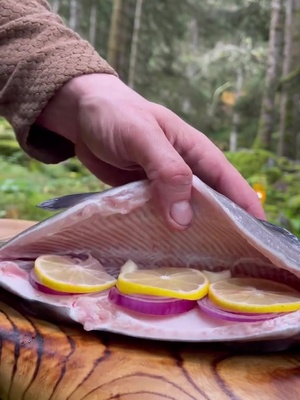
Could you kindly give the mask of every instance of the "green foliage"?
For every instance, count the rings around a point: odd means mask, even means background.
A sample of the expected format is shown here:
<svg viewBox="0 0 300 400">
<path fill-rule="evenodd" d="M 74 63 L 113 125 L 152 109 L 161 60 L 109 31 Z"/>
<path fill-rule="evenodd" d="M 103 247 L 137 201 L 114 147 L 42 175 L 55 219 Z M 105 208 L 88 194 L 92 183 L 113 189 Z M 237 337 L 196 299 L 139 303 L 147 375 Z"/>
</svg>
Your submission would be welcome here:
<svg viewBox="0 0 300 400">
<path fill-rule="evenodd" d="M 108 187 L 90 174 L 75 160 L 70 160 L 58 165 L 45 165 L 33 160 L 30 169 L 26 166 L 14 164 L 5 157 L 0 157 L 0 218 L 11 218 L 41 220 L 52 214 L 35 207 L 41 202 L 50 198 L 60 196 L 71 193 L 77 193 L 93 191 L 100 191 Z"/>
<path fill-rule="evenodd" d="M 299 193 L 300 181 L 300 165 L 285 158 L 280 158 L 269 152 L 264 150 L 244 150 L 236 153 L 226 153 L 227 157 L 230 161 L 241 173 L 248 181 L 250 186 L 259 183 L 265 186 L 266 194 L 266 200 L 264 207 L 269 221 L 282 226 L 290 230 L 295 234 L 300 237 L 300 197 Z"/>
<path fill-rule="evenodd" d="M 266 168 L 265 171 L 265 175 L 268 183 L 272 184 L 276 182 L 281 178 L 283 174 L 281 169 L 279 167 L 275 166 L 274 167 Z"/>
<path fill-rule="evenodd" d="M 28 157 L 20 148 L 16 140 L 10 125 L 4 119 L 0 119 L 0 217 L 40 220 L 48 216 L 48 213 L 35 207 L 37 204 L 49 198 L 71 193 L 103 190 L 105 185 L 98 181 L 75 159 L 71 159 L 58 165 L 46 165 Z"/>
<path fill-rule="evenodd" d="M 10 156 L 18 152 L 20 149 L 19 145 L 14 141 L 10 140 L 1 139 L 0 142 L 0 153 L 6 156 Z"/>
<path fill-rule="evenodd" d="M 239 171 L 246 179 L 250 178 L 251 176 L 259 174 L 263 168 L 266 164 L 268 160 L 272 160 L 274 158 L 273 154 L 267 151 L 263 150 L 244 150 L 234 153 L 225 153 L 228 159 Z"/>
<path fill-rule="evenodd" d="M 14 140 L 15 137 L 10 124 L 9 125 L 8 121 L 3 118 L 0 118 L 0 140 Z"/>
</svg>

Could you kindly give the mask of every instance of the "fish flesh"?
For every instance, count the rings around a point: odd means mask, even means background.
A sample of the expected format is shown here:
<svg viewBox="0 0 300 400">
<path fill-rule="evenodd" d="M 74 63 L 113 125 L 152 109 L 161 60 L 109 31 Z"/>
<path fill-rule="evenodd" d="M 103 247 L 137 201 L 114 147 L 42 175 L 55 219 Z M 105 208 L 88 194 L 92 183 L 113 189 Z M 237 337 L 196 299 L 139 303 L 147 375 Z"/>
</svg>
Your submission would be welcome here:
<svg viewBox="0 0 300 400">
<path fill-rule="evenodd" d="M 300 311 L 281 315 L 271 320 L 245 323 L 232 322 L 210 317 L 197 308 L 180 315 L 162 317 L 142 315 L 122 309 L 109 301 L 107 292 L 78 295 L 57 295 L 45 294 L 33 288 L 29 281 L 29 273 L 36 258 L 42 254 L 52 254 L 86 256 L 90 255 L 99 261 L 99 266 L 116 277 L 124 263 L 130 259 L 142 268 L 156 268 L 161 266 L 188 267 L 213 271 L 231 270 L 232 276 L 246 276 L 266 278 L 285 283 L 300 290 L 300 241 L 287 230 L 255 218 L 227 198 L 211 188 L 194 175 L 191 201 L 194 217 L 191 227 L 184 231 L 171 231 L 156 210 L 155 201 L 148 181 L 139 181 L 98 193 L 71 195 L 49 201 L 40 207 L 55 210 L 64 210 L 40 222 L 14 237 L 0 248 L 0 286 L 31 302 L 32 306 L 36 306 L 61 317 L 81 324 L 85 330 L 99 330 L 152 339 L 184 341 L 247 341 L 291 338 L 300 334 Z"/>
</svg>

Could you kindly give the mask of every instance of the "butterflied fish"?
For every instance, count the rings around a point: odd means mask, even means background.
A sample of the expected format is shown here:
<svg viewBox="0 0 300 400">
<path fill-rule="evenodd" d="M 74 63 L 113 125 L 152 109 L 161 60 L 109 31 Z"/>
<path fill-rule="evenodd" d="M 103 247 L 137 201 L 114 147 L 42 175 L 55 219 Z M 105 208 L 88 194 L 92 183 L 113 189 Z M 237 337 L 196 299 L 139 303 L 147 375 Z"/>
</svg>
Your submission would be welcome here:
<svg viewBox="0 0 300 400">
<path fill-rule="evenodd" d="M 65 210 L 37 224 L 18 235 L 2 246 L 0 250 L 0 285 L 21 297 L 44 306 L 62 317 L 78 322 L 87 330 L 98 330 L 114 332 L 137 337 L 168 340 L 195 341 L 217 341 L 281 339 L 298 335 L 300 331 L 300 311 L 284 314 L 270 320 L 244 323 L 232 322 L 210 317 L 197 308 L 180 315 L 160 318 L 127 312 L 109 301 L 107 292 L 79 295 L 48 295 L 35 290 L 29 282 L 29 272 L 36 257 L 42 254 L 91 255 L 98 260 L 109 274 L 117 276 L 121 267 L 129 258 L 142 268 L 155 268 L 161 266 L 182 266 L 215 271 L 230 270 L 233 276 L 240 275 L 265 278 L 283 282 L 300 290 L 300 241 L 286 230 L 253 217 L 222 195 L 210 188 L 199 179 L 194 177 L 192 195 L 192 205 L 195 215 L 191 228 L 180 232 L 170 230 L 156 211 L 155 200 L 151 195 L 150 186 L 147 181 L 136 182 L 100 193 L 81 195 L 77 204 L 75 195 L 47 202 L 46 206 L 53 209 L 66 208 Z"/>
</svg>

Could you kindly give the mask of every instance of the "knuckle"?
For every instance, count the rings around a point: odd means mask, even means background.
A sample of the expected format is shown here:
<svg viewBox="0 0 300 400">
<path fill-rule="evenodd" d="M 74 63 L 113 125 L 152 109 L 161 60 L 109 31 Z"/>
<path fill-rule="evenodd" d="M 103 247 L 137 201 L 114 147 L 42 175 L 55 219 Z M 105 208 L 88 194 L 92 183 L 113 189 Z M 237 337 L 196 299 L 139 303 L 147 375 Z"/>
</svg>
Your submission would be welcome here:
<svg viewBox="0 0 300 400">
<path fill-rule="evenodd" d="M 168 183 L 168 185 L 175 186 L 190 186 L 192 183 L 192 172 L 188 165 L 184 164 L 179 166 L 177 162 L 171 162 L 166 162 L 163 167 L 155 171 L 154 172 L 154 178 L 162 182 Z"/>
<path fill-rule="evenodd" d="M 153 109 L 156 113 L 158 115 L 163 118 L 169 118 L 175 115 L 172 111 L 165 106 L 160 104 L 154 103 L 152 101 L 151 105 Z"/>
</svg>

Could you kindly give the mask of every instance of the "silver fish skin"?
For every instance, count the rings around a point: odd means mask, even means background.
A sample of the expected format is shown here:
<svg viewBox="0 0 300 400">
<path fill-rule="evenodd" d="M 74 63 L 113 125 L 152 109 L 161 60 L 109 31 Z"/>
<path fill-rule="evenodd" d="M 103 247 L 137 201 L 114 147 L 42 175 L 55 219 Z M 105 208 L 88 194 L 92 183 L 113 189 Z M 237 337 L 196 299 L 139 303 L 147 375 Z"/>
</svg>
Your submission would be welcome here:
<svg viewBox="0 0 300 400">
<path fill-rule="evenodd" d="M 89 198 L 92 196 L 99 194 L 101 192 L 92 192 L 88 193 L 77 193 L 50 199 L 43 202 L 37 205 L 37 207 L 45 210 L 52 211 L 57 211 L 72 207 Z"/>
<path fill-rule="evenodd" d="M 169 317 L 152 317 L 129 312 L 111 303 L 106 292 L 89 295 L 72 295 L 68 296 L 46 295 L 34 289 L 29 282 L 29 271 L 35 258 L 42 254 L 56 254 L 89 255 L 98 261 L 100 267 L 116 277 L 121 267 L 130 258 L 142 268 L 156 268 L 160 266 L 182 266 L 215 271 L 230 269 L 233 276 L 248 276 L 261 277 L 286 283 L 300 290 L 300 241 L 293 235 L 284 229 L 254 218 L 231 201 L 206 185 L 199 178 L 193 177 L 192 202 L 194 218 L 191 228 L 181 232 L 171 231 L 156 211 L 155 200 L 151 195 L 150 187 L 147 181 L 136 182 L 103 192 L 80 197 L 79 202 L 73 197 L 69 208 L 37 224 L 18 235 L 0 248 L 0 285 L 10 291 L 38 306 L 43 306 L 65 318 L 78 322 L 87 330 L 103 330 L 133 336 L 155 339 L 189 341 L 248 341 L 290 338 L 300 334 L 300 311 L 286 314 L 264 322 L 241 323 L 225 321 L 210 317 L 197 308 L 181 315 Z"/>
</svg>

